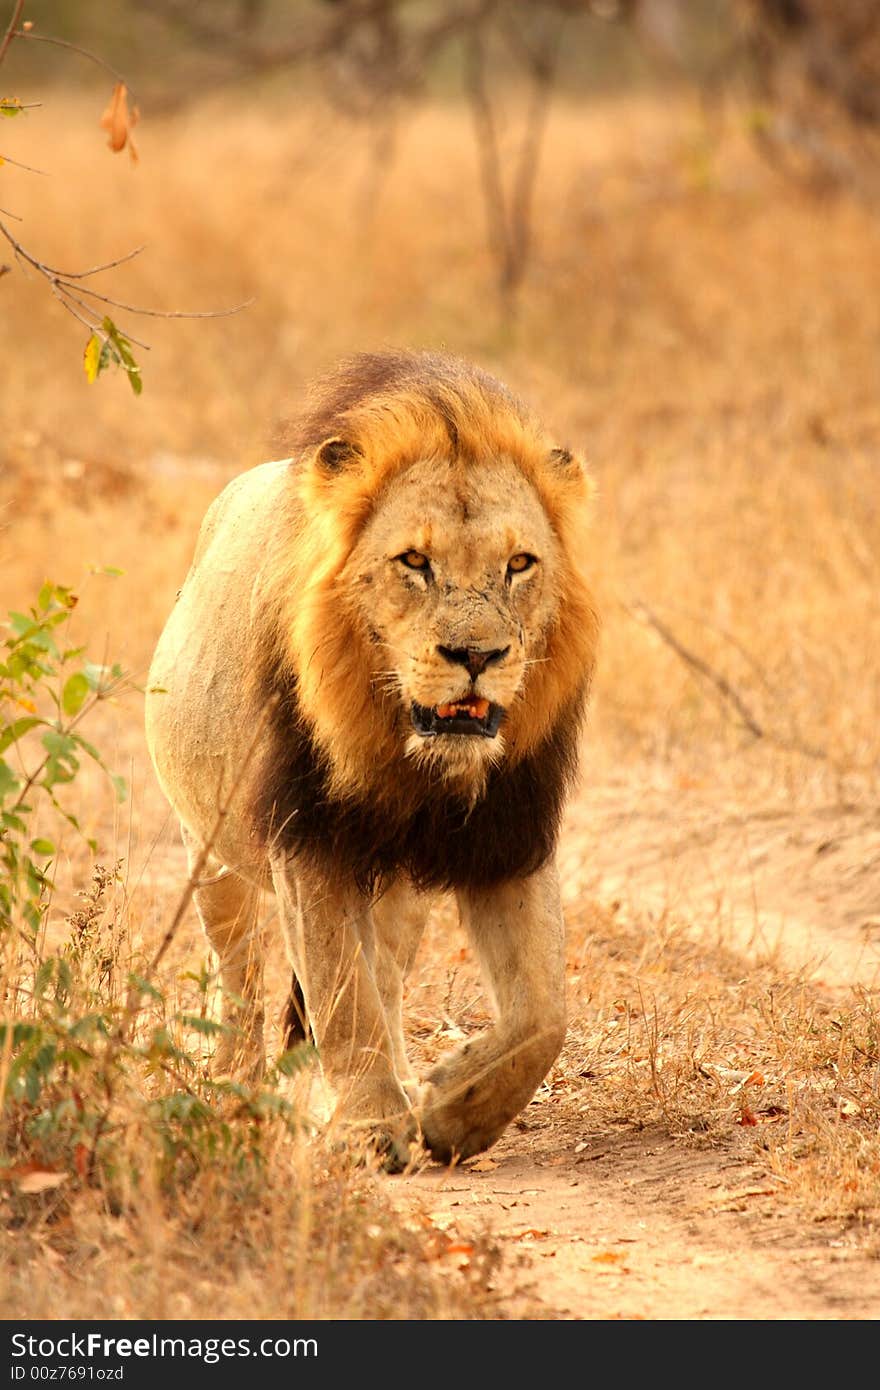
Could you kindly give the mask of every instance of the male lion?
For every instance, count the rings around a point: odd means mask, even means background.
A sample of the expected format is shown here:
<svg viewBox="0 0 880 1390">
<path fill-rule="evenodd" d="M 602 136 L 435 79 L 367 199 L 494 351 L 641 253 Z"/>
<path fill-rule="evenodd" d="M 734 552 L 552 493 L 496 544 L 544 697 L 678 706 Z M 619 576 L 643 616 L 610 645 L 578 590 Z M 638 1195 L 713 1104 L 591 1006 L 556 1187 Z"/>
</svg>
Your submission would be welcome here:
<svg viewBox="0 0 880 1390">
<path fill-rule="evenodd" d="M 216 1065 L 262 1065 L 262 967 L 256 909 L 260 888 L 273 888 L 294 974 L 287 1040 L 313 1035 L 344 1118 L 369 1131 L 392 1169 L 406 1164 L 418 1136 L 437 1160 L 466 1157 L 490 1146 L 530 1098 L 556 1057 L 564 1037 L 564 934 L 554 855 L 562 803 L 575 771 L 578 736 L 594 660 L 599 622 L 581 568 L 590 485 L 569 451 L 552 445 L 537 422 L 499 382 L 473 366 L 441 356 L 389 352 L 352 358 L 320 385 L 296 428 L 291 459 L 246 471 L 221 492 L 203 523 L 192 567 L 157 648 L 149 679 L 146 728 L 158 776 L 181 821 L 202 925 L 219 959 L 227 1030 Z M 418 1087 L 407 1060 L 401 1016 L 402 985 L 427 918 L 430 890 L 452 890 L 483 972 L 497 1021 L 443 1060 Z"/>
</svg>

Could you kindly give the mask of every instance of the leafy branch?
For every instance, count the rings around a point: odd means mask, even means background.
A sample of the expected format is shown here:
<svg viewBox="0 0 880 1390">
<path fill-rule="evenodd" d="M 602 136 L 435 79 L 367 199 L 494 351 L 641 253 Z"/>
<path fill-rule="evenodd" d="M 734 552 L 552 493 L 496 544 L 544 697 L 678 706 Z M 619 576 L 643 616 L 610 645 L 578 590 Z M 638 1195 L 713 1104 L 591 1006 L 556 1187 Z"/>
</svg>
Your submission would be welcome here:
<svg viewBox="0 0 880 1390">
<path fill-rule="evenodd" d="M 96 290 L 88 281 L 94 276 L 127 263 L 143 252 L 143 246 L 83 271 L 64 271 L 45 262 L 28 249 L 4 219 L 22 220 L 14 213 L 0 207 L 0 234 L 11 248 L 18 265 L 33 270 L 45 280 L 51 292 L 66 311 L 88 330 L 89 335 L 82 359 L 87 381 L 91 384 L 111 365 L 124 370 L 134 393 L 139 396 L 143 388 L 141 370 L 133 354 L 132 344 L 149 351 L 149 344 L 137 337 L 127 326 L 121 327 L 107 311 L 106 305 L 127 315 L 169 319 L 183 318 L 192 319 L 225 317 L 237 313 L 253 300 L 224 309 L 203 311 L 162 310 L 131 303 Z M 110 100 L 99 123 L 107 131 L 109 148 L 117 153 L 127 147 L 134 162 L 138 158 L 131 131 L 139 118 L 137 107 L 129 107 L 129 90 L 123 78 L 98 55 L 66 41 L 34 33 L 31 21 L 20 21 L 26 0 L 14 0 L 11 17 L 0 44 L 0 67 L 14 40 L 36 40 L 52 43 L 85 56 L 108 71 L 116 79 Z M 7 96 L 0 98 L 0 117 L 9 119 L 21 116 L 43 104 Z M 44 173 L 9 156 L 0 155 L 0 165 L 7 163 L 34 175 Z M 11 266 L 0 263 L 0 279 L 11 272 Z"/>
</svg>

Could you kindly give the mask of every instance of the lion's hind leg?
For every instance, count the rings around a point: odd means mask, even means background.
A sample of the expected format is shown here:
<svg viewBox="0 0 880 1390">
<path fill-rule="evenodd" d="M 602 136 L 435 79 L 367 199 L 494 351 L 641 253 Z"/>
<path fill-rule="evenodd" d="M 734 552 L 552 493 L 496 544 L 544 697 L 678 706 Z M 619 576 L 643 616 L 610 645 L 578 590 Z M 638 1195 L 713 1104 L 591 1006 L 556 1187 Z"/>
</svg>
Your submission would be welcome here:
<svg viewBox="0 0 880 1390">
<path fill-rule="evenodd" d="M 259 889 L 209 856 L 206 861 L 202 848 L 184 827 L 183 836 L 187 850 L 191 876 L 196 876 L 193 897 L 205 935 L 218 958 L 220 981 L 223 992 L 221 1010 L 222 1035 L 213 1059 L 212 1070 L 219 1075 L 232 1074 L 252 1080 L 260 1079 L 264 1066 L 263 946 L 258 925 Z"/>
</svg>

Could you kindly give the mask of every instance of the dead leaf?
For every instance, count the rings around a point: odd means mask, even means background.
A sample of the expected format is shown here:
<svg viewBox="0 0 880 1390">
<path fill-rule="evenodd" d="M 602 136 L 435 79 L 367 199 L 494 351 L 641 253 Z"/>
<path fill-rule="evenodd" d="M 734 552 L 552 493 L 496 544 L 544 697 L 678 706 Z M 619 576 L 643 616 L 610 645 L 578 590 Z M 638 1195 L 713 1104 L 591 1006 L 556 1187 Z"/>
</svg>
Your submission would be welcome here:
<svg viewBox="0 0 880 1390">
<path fill-rule="evenodd" d="M 479 1157 L 473 1162 L 466 1160 L 465 1166 L 469 1172 L 487 1172 L 492 1171 L 500 1167 L 500 1163 L 485 1155 Z"/>
<path fill-rule="evenodd" d="M 65 1172 L 59 1172 L 48 1170 L 38 1170 L 24 1175 L 15 1181 L 19 1192 L 31 1195 L 54 1189 L 60 1186 L 68 1180 L 69 1174 Z"/>
<path fill-rule="evenodd" d="M 721 1189 L 712 1196 L 706 1204 L 724 1211 L 735 1211 L 744 1209 L 744 1205 L 750 1198 L 764 1196 L 778 1196 L 778 1188 L 769 1186 L 760 1186 L 756 1185 L 735 1190 Z"/>
<path fill-rule="evenodd" d="M 622 1262 L 625 1257 L 623 1253 L 609 1250 L 599 1252 L 592 1256 L 592 1260 L 597 1263 L 606 1264 L 614 1264 Z"/>
<path fill-rule="evenodd" d="M 101 127 L 108 131 L 108 146 L 115 152 L 119 152 L 128 146 L 133 163 L 138 161 L 138 154 L 132 138 L 132 130 L 139 118 L 138 107 L 133 107 L 130 111 L 128 104 L 128 93 L 126 85 L 121 82 L 116 82 L 110 100 L 100 120 Z"/>
</svg>

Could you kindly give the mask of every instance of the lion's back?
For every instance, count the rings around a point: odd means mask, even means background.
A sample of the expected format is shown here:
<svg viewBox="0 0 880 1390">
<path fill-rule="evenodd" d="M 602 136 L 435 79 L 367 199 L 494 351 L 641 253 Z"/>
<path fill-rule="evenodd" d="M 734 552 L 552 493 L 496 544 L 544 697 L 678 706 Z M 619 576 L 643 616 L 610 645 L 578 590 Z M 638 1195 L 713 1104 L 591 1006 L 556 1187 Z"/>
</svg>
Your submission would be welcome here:
<svg viewBox="0 0 880 1390">
<path fill-rule="evenodd" d="M 229 795 L 246 771 L 248 744 L 258 718 L 251 679 L 261 627 L 262 573 L 284 515 L 290 464 L 283 461 L 261 465 L 234 478 L 215 499 L 202 522 L 191 566 L 157 644 L 149 673 L 145 712 L 148 745 L 163 789 L 183 821 L 198 837 L 209 833 L 220 800 Z"/>
</svg>

